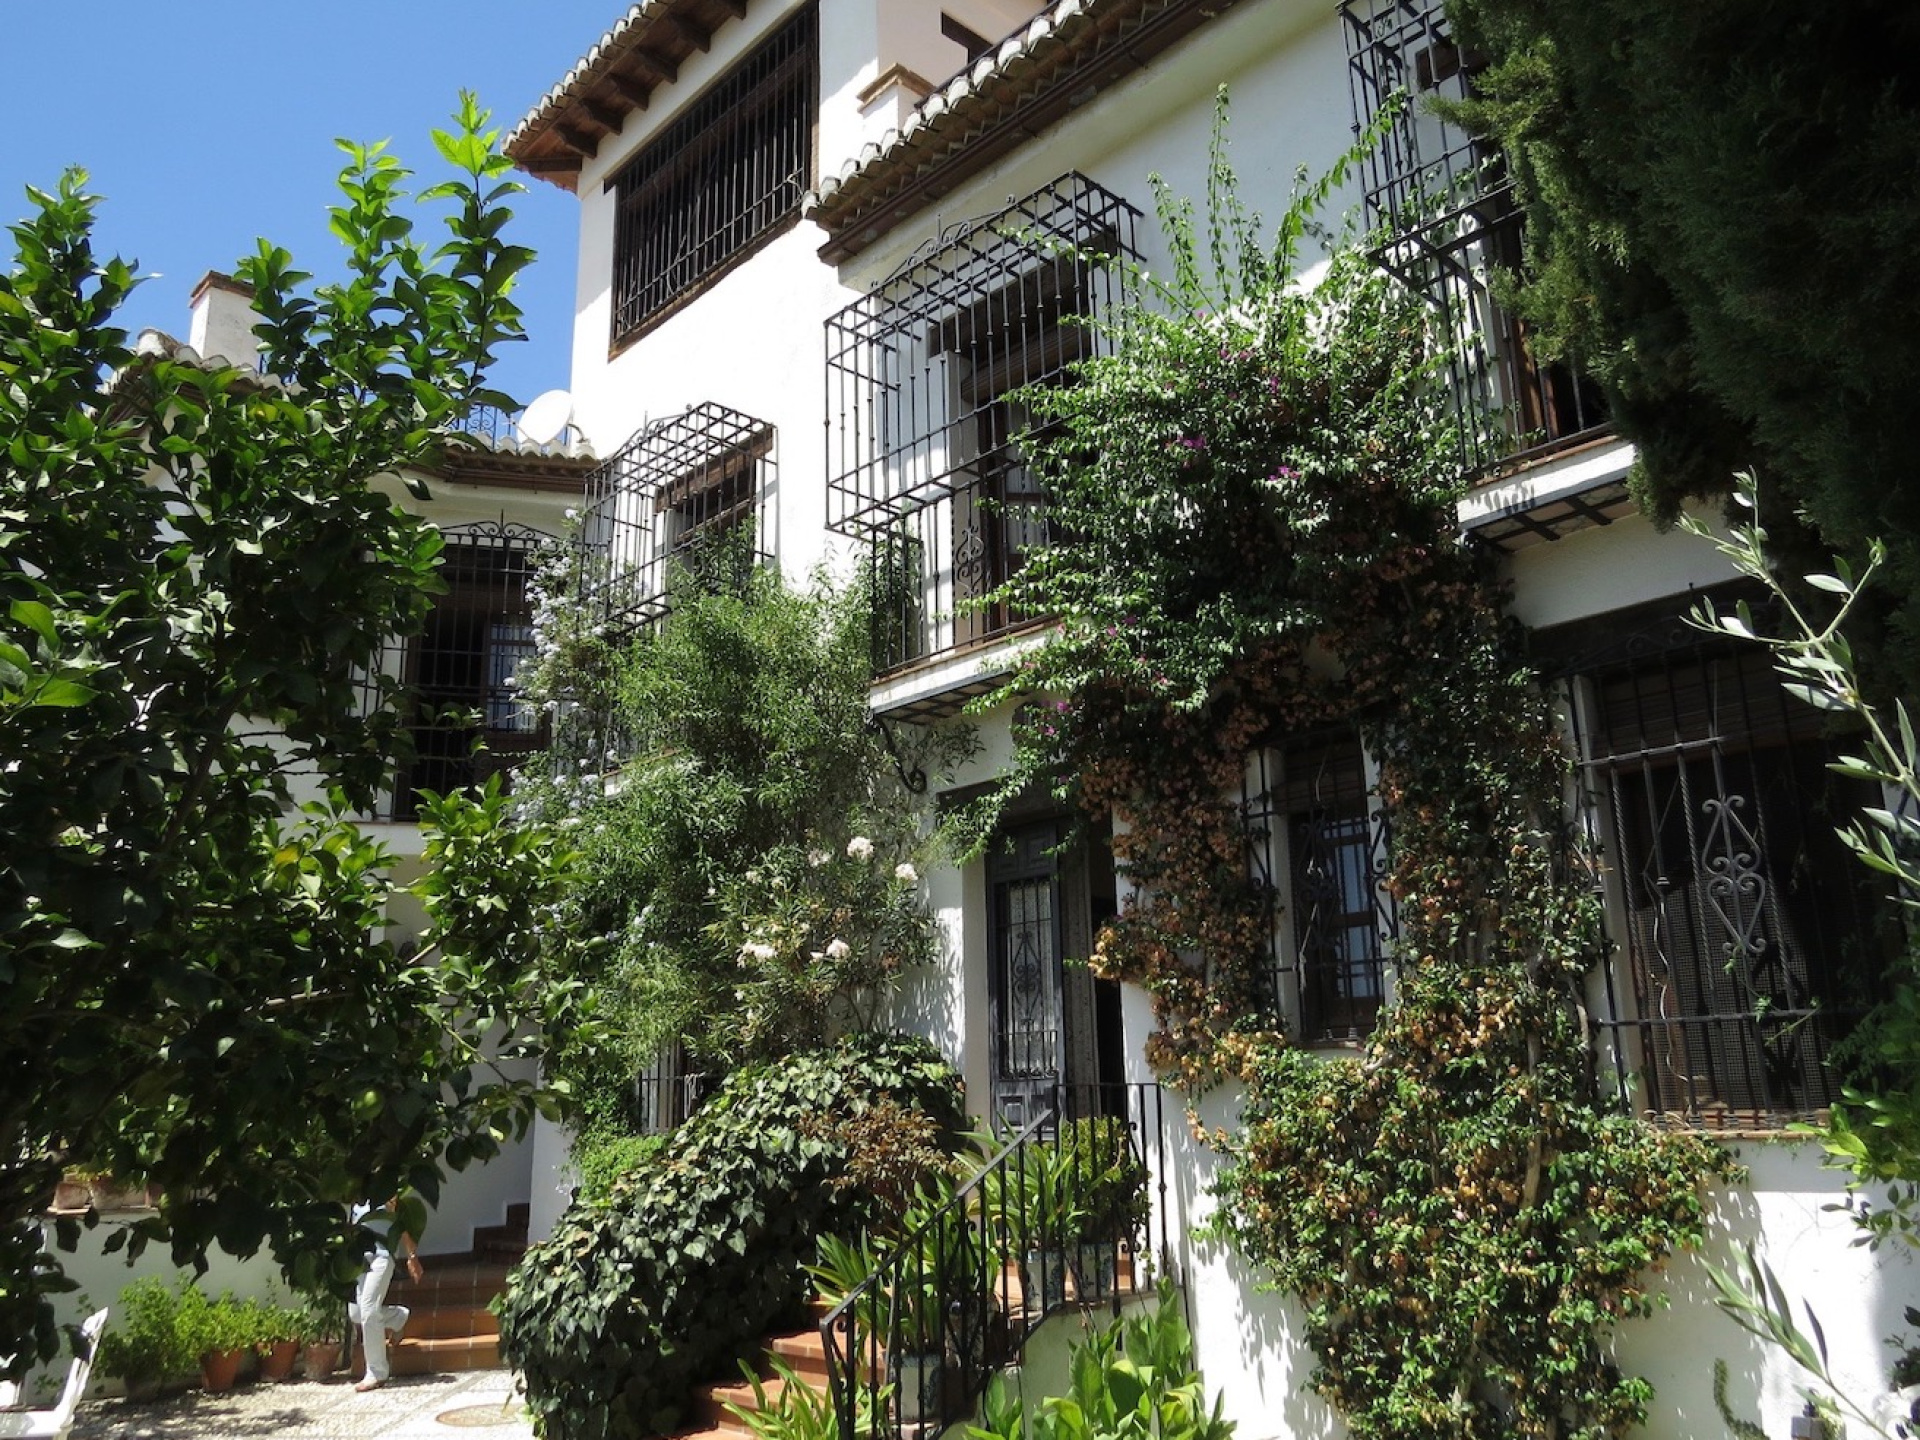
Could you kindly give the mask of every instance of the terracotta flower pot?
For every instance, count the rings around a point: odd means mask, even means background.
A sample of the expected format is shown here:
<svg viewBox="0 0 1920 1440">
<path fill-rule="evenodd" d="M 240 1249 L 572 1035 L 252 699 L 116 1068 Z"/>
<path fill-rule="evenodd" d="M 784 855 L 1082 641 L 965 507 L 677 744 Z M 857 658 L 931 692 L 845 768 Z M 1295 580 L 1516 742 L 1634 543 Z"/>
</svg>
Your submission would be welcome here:
<svg viewBox="0 0 1920 1440">
<path fill-rule="evenodd" d="M 227 1391 L 235 1386 L 245 1355 L 245 1350 L 208 1351 L 201 1356 L 202 1387 L 211 1392 Z"/>
<path fill-rule="evenodd" d="M 339 1367 L 342 1347 L 338 1340 L 309 1341 L 303 1349 L 304 1374 L 310 1381 L 327 1381 Z"/>
<path fill-rule="evenodd" d="M 298 1340 L 287 1339 L 274 1342 L 260 1350 L 259 1373 L 261 1379 L 267 1381 L 284 1381 L 291 1376 L 300 1348 Z"/>
</svg>

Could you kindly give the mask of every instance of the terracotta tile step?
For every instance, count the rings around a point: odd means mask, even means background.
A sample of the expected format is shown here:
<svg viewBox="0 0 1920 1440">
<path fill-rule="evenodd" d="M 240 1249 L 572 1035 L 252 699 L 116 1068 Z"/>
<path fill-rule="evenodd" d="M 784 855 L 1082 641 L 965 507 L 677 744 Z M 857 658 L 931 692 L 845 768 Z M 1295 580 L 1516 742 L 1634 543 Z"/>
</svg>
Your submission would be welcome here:
<svg viewBox="0 0 1920 1440">
<path fill-rule="evenodd" d="M 740 1440 L 744 1437 L 752 1437 L 752 1430 L 728 1414 L 722 1423 L 678 1432 L 669 1440 Z"/>
<path fill-rule="evenodd" d="M 492 1337 L 498 1334 L 498 1318 L 483 1306 L 426 1304 L 414 1307 L 403 1337 L 407 1339 L 436 1339 L 470 1337 Z"/>
<path fill-rule="evenodd" d="M 758 1409 L 752 1386 L 744 1381 L 736 1383 L 706 1385 L 695 1388 L 694 1397 L 694 1417 L 704 1426 L 736 1425 L 740 1423 L 724 1407 L 730 1403 L 750 1412 Z M 769 1404 L 776 1404 L 786 1387 L 786 1382 L 776 1377 L 762 1381 L 763 1389 Z M 809 1384 L 808 1388 L 825 1393 L 824 1379 L 817 1384 Z"/>
<path fill-rule="evenodd" d="M 433 1339 L 419 1339 L 408 1335 L 389 1351 L 393 1370 L 397 1375 L 415 1375 L 498 1368 L 500 1364 L 497 1337 L 456 1337 Z"/>
<path fill-rule="evenodd" d="M 827 1382 L 828 1370 L 824 1344 L 818 1330 L 774 1338 L 767 1345 L 767 1350 L 805 1379 L 816 1383 L 817 1387 L 824 1388 Z"/>
</svg>

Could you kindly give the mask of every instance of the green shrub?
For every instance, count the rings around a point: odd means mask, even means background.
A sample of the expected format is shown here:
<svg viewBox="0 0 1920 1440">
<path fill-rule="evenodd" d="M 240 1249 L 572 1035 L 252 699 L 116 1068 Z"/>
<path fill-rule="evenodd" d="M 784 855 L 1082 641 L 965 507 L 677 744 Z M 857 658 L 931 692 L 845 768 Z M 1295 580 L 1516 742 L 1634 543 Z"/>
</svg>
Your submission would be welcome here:
<svg viewBox="0 0 1920 1440">
<path fill-rule="evenodd" d="M 581 1204 L 604 1203 L 610 1196 L 616 1182 L 642 1169 L 655 1160 L 665 1146 L 667 1137 L 663 1134 L 644 1135 L 600 1134 L 582 1138 L 573 1152 L 572 1161 L 579 1180 L 574 1199 Z"/>
<path fill-rule="evenodd" d="M 685 1423 L 692 1386 L 729 1378 L 771 1327 L 800 1319 L 810 1293 L 806 1270 L 820 1233 L 852 1234 L 865 1217 L 866 1197 L 830 1183 L 847 1168 L 847 1148 L 819 1118 L 857 1115 L 887 1096 L 922 1108 L 957 1138 L 961 1118 L 959 1082 L 950 1067 L 922 1040 L 865 1036 L 738 1073 L 666 1142 L 657 1163 L 615 1181 L 605 1202 L 570 1206 L 548 1240 L 529 1249 L 497 1304 L 503 1358 L 525 1378 L 530 1406 L 548 1440 L 620 1440 L 664 1434 Z"/>
<path fill-rule="evenodd" d="M 1018 1393 L 996 1376 L 983 1403 L 981 1424 L 967 1426 L 968 1440 L 1232 1440 L 1236 1424 L 1224 1418 L 1219 1396 L 1209 1407 L 1201 1375 L 1195 1366 L 1192 1340 L 1170 1282 L 1161 1283 L 1156 1309 L 1094 1334 L 1071 1347 L 1069 1394 L 1047 1399 L 1031 1417 Z"/>
<path fill-rule="evenodd" d="M 183 1290 L 154 1275 L 132 1281 L 120 1291 L 110 1323 L 103 1336 L 98 1361 L 103 1373 L 121 1379 L 130 1389 L 153 1386 L 194 1369 L 199 1353 L 180 1325 Z"/>
</svg>

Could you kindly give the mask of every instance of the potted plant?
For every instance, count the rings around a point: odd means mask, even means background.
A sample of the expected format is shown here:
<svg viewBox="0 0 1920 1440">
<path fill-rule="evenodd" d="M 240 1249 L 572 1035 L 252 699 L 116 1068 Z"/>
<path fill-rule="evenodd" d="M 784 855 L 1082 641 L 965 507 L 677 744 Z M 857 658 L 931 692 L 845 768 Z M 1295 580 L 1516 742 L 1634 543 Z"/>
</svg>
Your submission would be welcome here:
<svg viewBox="0 0 1920 1440">
<path fill-rule="evenodd" d="M 230 1290 L 211 1300 L 190 1283 L 181 1290 L 177 1324 L 191 1353 L 198 1356 L 203 1388 L 214 1393 L 232 1388 L 255 1341 L 255 1323 L 248 1305 L 236 1299 Z"/>
<path fill-rule="evenodd" d="M 345 1346 L 347 1327 L 346 1304 L 325 1291 L 304 1292 L 301 1305 L 295 1313 L 295 1329 L 302 1346 L 302 1362 L 304 1373 L 309 1380 L 324 1381 L 338 1370 Z"/>
<path fill-rule="evenodd" d="M 1003 1242 L 1020 1269 L 1022 1301 L 1031 1318 L 1065 1304 L 1069 1245 L 1079 1234 L 1085 1220 L 1070 1156 L 1056 1143 L 1034 1140 L 1024 1146 L 987 1175 L 985 1202 L 990 1217 L 1002 1230 Z"/>
<path fill-rule="evenodd" d="M 885 1265 L 891 1311 L 886 1328 L 891 1383 L 902 1425 L 950 1419 L 950 1403 L 971 1392 L 968 1380 L 982 1370 L 991 1303 L 986 1250 L 966 1209 L 952 1204 L 947 1187 L 936 1187 L 907 1212 L 907 1242 Z"/>
<path fill-rule="evenodd" d="M 113 1322 L 103 1335 L 98 1362 L 103 1372 L 124 1382 L 130 1399 L 149 1400 L 157 1396 L 165 1383 L 191 1370 L 198 1356 L 180 1327 L 181 1291 L 155 1275 L 133 1281 L 121 1290 L 115 1305 Z"/>
<path fill-rule="evenodd" d="M 301 1342 L 299 1311 L 271 1295 L 266 1299 L 252 1302 L 254 1347 L 259 1357 L 259 1375 L 262 1380 L 283 1381 L 290 1377 L 298 1356 Z"/>
</svg>

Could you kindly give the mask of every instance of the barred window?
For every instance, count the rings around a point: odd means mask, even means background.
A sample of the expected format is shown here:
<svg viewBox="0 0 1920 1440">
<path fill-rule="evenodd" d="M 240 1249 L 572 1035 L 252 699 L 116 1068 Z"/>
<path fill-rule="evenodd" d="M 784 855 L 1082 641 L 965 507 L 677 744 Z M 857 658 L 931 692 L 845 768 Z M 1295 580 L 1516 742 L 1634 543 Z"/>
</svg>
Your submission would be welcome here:
<svg viewBox="0 0 1920 1440">
<path fill-rule="evenodd" d="M 1591 816 L 1601 844 L 1619 949 L 1602 972 L 1607 991 L 1600 1024 L 1607 1057 L 1642 1114 L 1715 1128 L 1760 1129 L 1819 1113 L 1837 1097 L 1841 1081 L 1834 1050 L 1872 1001 L 1887 954 L 1889 911 L 1834 831 L 1874 794 L 1827 768 L 1836 751 L 1818 713 L 1784 693 L 1764 651 L 1699 644 L 1698 639 L 1587 672 L 1576 690 Z"/>
<path fill-rule="evenodd" d="M 479 784 L 496 772 L 510 772 L 545 745 L 541 717 L 520 695 L 513 682 L 522 660 L 532 653 L 531 607 L 527 591 L 537 549 L 551 538 L 522 526 L 495 521 L 445 527 L 441 574 L 448 588 L 434 603 L 423 630 L 382 667 L 404 679 L 414 712 L 410 732 L 413 752 L 398 778 L 391 815 L 402 820 L 416 815 L 420 789 L 446 793 Z"/>
<path fill-rule="evenodd" d="M 1074 362 L 1110 350 L 1110 339 L 1084 321 L 1110 312 L 1121 297 L 1126 268 L 1111 261 L 1133 253 L 1133 208 L 1077 172 L 1066 175 L 993 215 L 962 223 L 933 238 L 874 290 L 827 320 L 829 529 L 870 541 L 882 622 L 876 629 L 876 668 L 884 670 L 998 636 L 1034 618 L 985 600 L 1048 540 L 1046 497 L 1017 442 L 1032 420 L 1015 395 L 1024 386 L 1065 383 Z"/>
<path fill-rule="evenodd" d="M 1394 932 L 1395 916 L 1381 884 L 1386 837 L 1384 813 L 1374 809 L 1359 739 L 1347 732 L 1328 736 L 1306 737 L 1255 753 L 1250 762 L 1244 807 L 1255 873 L 1270 883 L 1280 909 L 1271 936 L 1276 1009 L 1306 1043 L 1360 1040 L 1370 1031 L 1386 993 L 1386 944 Z"/>
<path fill-rule="evenodd" d="M 601 620 L 621 626 L 655 620 L 666 613 L 676 572 L 712 586 L 736 586 L 752 566 L 771 557 L 764 515 L 776 472 L 774 429 L 769 423 L 711 402 L 648 424 L 589 475 L 586 487 L 587 513 L 582 532 L 582 595 Z"/>
<path fill-rule="evenodd" d="M 1458 340 L 1448 363 L 1455 402 L 1472 423 L 1463 427 L 1466 467 L 1482 471 L 1515 454 L 1556 446 L 1585 436 L 1606 423 L 1604 400 L 1597 387 L 1574 366 L 1537 360 L 1526 327 L 1494 294 L 1493 277 L 1520 265 L 1523 213 L 1514 197 L 1512 177 L 1499 151 L 1436 112 L 1432 100 L 1469 98 L 1486 57 L 1461 48 L 1453 39 L 1444 0 L 1346 0 L 1342 5 L 1353 113 L 1356 126 L 1373 126 L 1390 105 L 1400 106 L 1362 163 L 1364 197 L 1381 261 L 1430 304 L 1443 331 Z M 1496 417 L 1499 432 L 1480 444 L 1481 415 Z"/>
<path fill-rule="evenodd" d="M 817 107 L 818 11 L 810 5 L 720 80 L 606 184 L 616 195 L 612 338 L 616 346 L 632 338 L 793 218 L 813 180 L 813 126 Z"/>
</svg>

